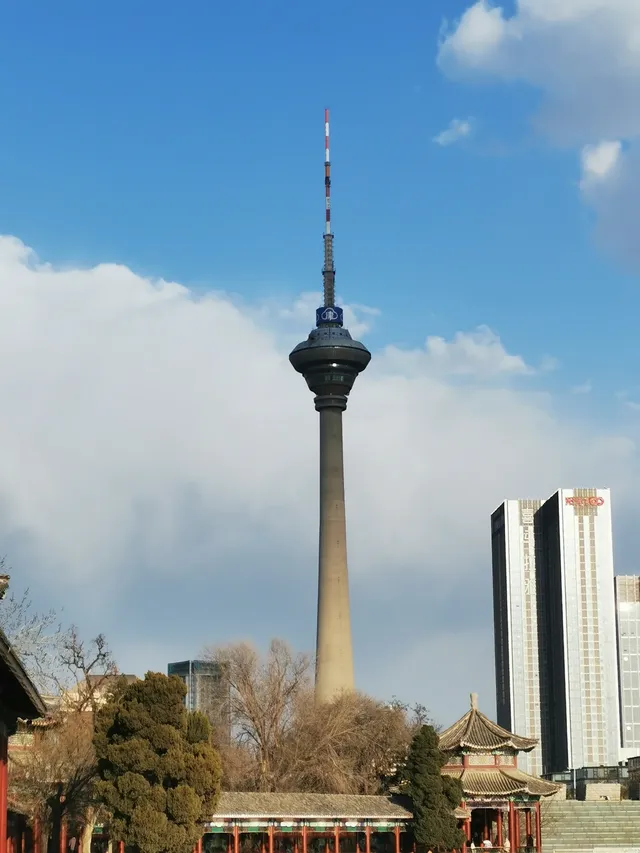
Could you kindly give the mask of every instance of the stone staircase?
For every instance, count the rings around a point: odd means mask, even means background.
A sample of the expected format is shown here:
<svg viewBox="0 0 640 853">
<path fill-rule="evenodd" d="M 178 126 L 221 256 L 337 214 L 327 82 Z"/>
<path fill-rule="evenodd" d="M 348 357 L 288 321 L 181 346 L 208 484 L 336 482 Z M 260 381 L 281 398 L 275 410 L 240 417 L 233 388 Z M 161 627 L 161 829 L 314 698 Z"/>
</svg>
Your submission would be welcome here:
<svg viewBox="0 0 640 853">
<path fill-rule="evenodd" d="M 543 853 L 640 853 L 640 801 L 633 800 L 619 801 L 596 801 L 553 800 L 542 803 L 542 831 Z"/>
</svg>

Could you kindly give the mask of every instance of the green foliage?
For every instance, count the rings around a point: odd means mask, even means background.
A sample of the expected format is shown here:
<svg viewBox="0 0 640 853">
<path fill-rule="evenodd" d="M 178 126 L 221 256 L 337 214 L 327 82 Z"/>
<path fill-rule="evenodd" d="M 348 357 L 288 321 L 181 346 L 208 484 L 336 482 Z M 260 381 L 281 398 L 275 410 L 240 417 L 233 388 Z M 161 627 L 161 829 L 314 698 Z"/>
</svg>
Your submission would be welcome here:
<svg viewBox="0 0 640 853">
<path fill-rule="evenodd" d="M 209 743 L 211 740 L 211 728 L 208 717 L 204 714 L 196 711 L 189 714 L 187 720 L 187 738 L 190 744 L 203 743 Z"/>
<path fill-rule="evenodd" d="M 99 798 L 111 814 L 110 831 L 113 840 L 121 840 L 141 853 L 191 853 L 202 832 L 202 825 L 214 812 L 220 789 L 221 771 L 219 757 L 211 744 L 208 719 L 202 714 L 186 714 L 183 703 L 186 688 L 178 678 L 148 672 L 145 679 L 124 687 L 97 713 L 94 738 L 100 780 L 97 784 Z"/>
<path fill-rule="evenodd" d="M 407 792 L 411 798 L 413 815 L 412 830 L 416 842 L 434 850 L 459 848 L 463 840 L 463 833 L 457 827 L 457 822 L 452 810 L 460 804 L 462 797 L 462 791 L 459 781 L 442 775 L 441 769 L 445 762 L 438 744 L 438 734 L 432 726 L 423 725 L 414 736 L 410 748 L 405 769 L 407 784 Z"/>
</svg>

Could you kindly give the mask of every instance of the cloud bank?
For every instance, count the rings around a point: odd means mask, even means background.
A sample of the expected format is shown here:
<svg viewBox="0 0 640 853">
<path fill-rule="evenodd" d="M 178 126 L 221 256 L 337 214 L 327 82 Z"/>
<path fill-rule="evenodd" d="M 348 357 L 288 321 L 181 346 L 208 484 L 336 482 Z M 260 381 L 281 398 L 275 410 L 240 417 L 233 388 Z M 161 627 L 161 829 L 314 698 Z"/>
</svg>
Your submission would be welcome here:
<svg viewBox="0 0 640 853">
<path fill-rule="evenodd" d="M 260 642 L 280 634 L 302 649 L 313 647 L 317 548 L 317 418 L 309 391 L 288 363 L 288 352 L 310 329 L 316 297 L 304 293 L 294 305 L 244 304 L 221 289 L 197 295 L 178 283 L 147 279 L 122 266 L 106 263 L 90 269 L 53 268 L 13 236 L 0 238 L 0 535 L 17 585 L 29 585 L 45 604 L 65 608 L 67 619 L 110 636 L 124 669 L 140 671 L 197 653 L 202 644 L 249 636 Z M 489 513 L 506 496 L 545 496 L 559 485 L 610 485 L 621 495 L 630 494 L 638 474 L 634 436 L 601 432 L 559 413 L 536 368 L 508 351 L 495 332 L 483 327 L 445 339 L 425 332 L 425 345 L 408 350 L 390 345 L 375 351 L 371 366 L 356 384 L 345 419 L 349 538 L 358 678 L 362 687 L 387 697 L 389 690 L 431 706 L 443 722 L 464 708 L 466 692 L 492 677 L 493 661 L 485 655 L 482 673 L 474 656 L 455 661 L 456 683 L 434 683 L 450 653 L 452 622 L 461 618 L 491 648 Z M 385 322 L 373 308 L 346 306 L 353 329 Z"/>
</svg>

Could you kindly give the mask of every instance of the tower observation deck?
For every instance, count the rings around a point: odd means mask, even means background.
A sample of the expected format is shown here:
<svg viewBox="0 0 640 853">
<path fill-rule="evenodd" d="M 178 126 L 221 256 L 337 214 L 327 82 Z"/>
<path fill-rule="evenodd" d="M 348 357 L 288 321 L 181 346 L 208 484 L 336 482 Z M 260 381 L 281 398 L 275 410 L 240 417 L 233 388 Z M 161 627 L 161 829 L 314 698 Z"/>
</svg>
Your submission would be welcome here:
<svg viewBox="0 0 640 853">
<path fill-rule="evenodd" d="M 303 375 L 314 396 L 315 407 L 320 416 L 320 507 L 318 597 L 315 692 L 317 701 L 327 701 L 344 691 L 354 690 L 354 681 L 347 560 L 343 452 L 342 414 L 346 409 L 348 396 L 358 374 L 366 368 L 372 356 L 363 344 L 353 339 L 343 324 L 343 311 L 335 303 L 335 273 L 330 213 L 329 110 L 325 114 L 325 220 L 323 281 L 324 303 L 316 312 L 316 328 L 290 353 L 290 361 L 295 370 Z"/>
</svg>

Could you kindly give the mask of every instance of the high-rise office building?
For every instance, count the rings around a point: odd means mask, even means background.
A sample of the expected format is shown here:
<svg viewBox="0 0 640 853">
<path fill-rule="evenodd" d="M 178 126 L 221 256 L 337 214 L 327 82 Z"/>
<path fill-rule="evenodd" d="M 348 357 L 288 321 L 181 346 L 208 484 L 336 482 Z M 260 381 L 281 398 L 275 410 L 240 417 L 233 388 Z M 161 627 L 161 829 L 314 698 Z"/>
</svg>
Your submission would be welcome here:
<svg viewBox="0 0 640 853">
<path fill-rule="evenodd" d="M 615 585 L 620 696 L 621 723 L 623 758 L 628 758 L 640 755 L 640 576 L 616 576 Z"/>
<path fill-rule="evenodd" d="M 541 610 L 546 620 L 543 629 L 547 644 L 546 654 L 541 655 L 541 682 L 548 695 L 543 694 L 543 753 L 551 771 L 617 764 L 620 756 L 620 735 L 614 592 L 614 571 L 610 491 L 606 489 L 563 489 L 554 494 L 538 511 L 541 547 L 538 559 L 542 595 Z"/>
<path fill-rule="evenodd" d="M 514 731 L 539 740 L 541 736 L 539 666 L 538 657 L 538 615 L 536 585 L 535 513 L 541 506 L 540 500 L 507 500 L 493 513 L 491 521 L 492 545 L 495 655 L 496 659 L 497 723 L 510 731 Z M 534 750 L 519 757 L 519 764 L 525 772 L 540 775 L 543 769 L 541 748 L 539 744 Z"/>
<path fill-rule="evenodd" d="M 230 737 L 230 687 L 229 680 L 225 677 L 224 666 L 214 661 L 188 660 L 168 664 L 167 675 L 179 677 L 186 685 L 185 707 L 190 711 L 199 711 L 206 714 L 215 730 L 217 738 L 227 741 Z"/>
<path fill-rule="evenodd" d="M 617 764 L 620 753 L 620 735 L 610 496 L 609 489 L 562 489 L 544 502 L 508 501 L 492 515 L 497 700 L 501 724 L 541 740 L 541 749 L 538 754 L 544 773 L 584 767 Z"/>
</svg>

